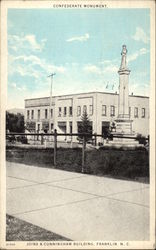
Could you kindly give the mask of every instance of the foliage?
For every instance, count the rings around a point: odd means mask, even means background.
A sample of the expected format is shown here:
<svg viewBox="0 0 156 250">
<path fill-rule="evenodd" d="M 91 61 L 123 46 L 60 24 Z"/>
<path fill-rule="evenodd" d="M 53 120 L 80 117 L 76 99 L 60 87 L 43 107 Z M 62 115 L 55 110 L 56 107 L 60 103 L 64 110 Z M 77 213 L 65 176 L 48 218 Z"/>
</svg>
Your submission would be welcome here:
<svg viewBox="0 0 156 250">
<path fill-rule="evenodd" d="M 9 130 L 9 132 L 17 132 L 21 133 L 24 132 L 24 116 L 21 114 L 20 113 L 16 114 L 11 113 L 7 112 L 6 113 L 6 130 Z"/>
<path fill-rule="evenodd" d="M 23 144 L 28 144 L 28 140 L 26 136 L 17 136 L 16 140 L 18 141 L 16 142 L 21 142 Z"/>
<path fill-rule="evenodd" d="M 137 139 L 135 139 L 139 141 L 139 145 L 140 144 L 146 145 L 146 137 L 144 136 L 141 135 L 143 134 L 137 134 L 137 138 L 136 136 Z"/>
<path fill-rule="evenodd" d="M 89 119 L 88 115 L 86 111 L 84 111 L 81 117 L 81 122 L 78 129 L 78 132 L 84 134 L 82 133 L 91 134 L 92 134 L 92 130 L 91 121 Z M 91 136 L 89 135 L 85 138 L 88 140 L 91 139 Z M 82 136 L 78 136 L 81 138 L 82 138 Z"/>
</svg>

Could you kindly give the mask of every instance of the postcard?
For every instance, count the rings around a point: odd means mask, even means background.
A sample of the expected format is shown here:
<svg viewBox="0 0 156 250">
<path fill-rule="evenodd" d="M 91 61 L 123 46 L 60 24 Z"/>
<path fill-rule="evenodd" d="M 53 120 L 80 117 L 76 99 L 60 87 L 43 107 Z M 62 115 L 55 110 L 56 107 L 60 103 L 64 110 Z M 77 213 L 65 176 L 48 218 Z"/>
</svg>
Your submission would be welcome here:
<svg viewBox="0 0 156 250">
<path fill-rule="evenodd" d="M 1 1 L 1 104 L 0 108 L 1 154 L 1 236 L 0 245 L 2 249 L 155 249 L 155 56 L 155 1 L 80 1 L 27 1 Z"/>
</svg>

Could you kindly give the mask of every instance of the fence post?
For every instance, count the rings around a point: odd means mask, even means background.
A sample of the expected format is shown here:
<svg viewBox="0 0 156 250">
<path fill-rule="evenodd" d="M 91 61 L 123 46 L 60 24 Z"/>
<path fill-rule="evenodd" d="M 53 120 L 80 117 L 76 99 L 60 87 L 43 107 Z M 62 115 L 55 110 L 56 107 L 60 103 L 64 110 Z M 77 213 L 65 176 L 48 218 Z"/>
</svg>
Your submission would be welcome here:
<svg viewBox="0 0 156 250">
<path fill-rule="evenodd" d="M 57 131 L 55 128 L 54 133 L 54 166 L 56 166 L 56 162 L 57 152 Z"/>
<path fill-rule="evenodd" d="M 97 146 L 97 134 L 95 132 L 95 146 Z"/>
<path fill-rule="evenodd" d="M 45 148 L 47 148 L 47 137 L 45 135 Z"/>
<path fill-rule="evenodd" d="M 147 139 L 148 141 L 148 145 L 150 142 L 149 143 L 150 140 L 150 136 L 148 135 Z"/>
<path fill-rule="evenodd" d="M 71 134 L 71 142 L 70 147 L 73 148 L 73 138 Z"/>
<path fill-rule="evenodd" d="M 85 168 L 84 170 L 85 166 L 85 154 L 86 142 L 86 138 L 87 137 L 83 136 L 83 140 L 82 153 L 82 173 L 86 172 L 85 171 Z"/>
<path fill-rule="evenodd" d="M 41 145 L 43 145 L 43 134 L 41 134 Z"/>
</svg>

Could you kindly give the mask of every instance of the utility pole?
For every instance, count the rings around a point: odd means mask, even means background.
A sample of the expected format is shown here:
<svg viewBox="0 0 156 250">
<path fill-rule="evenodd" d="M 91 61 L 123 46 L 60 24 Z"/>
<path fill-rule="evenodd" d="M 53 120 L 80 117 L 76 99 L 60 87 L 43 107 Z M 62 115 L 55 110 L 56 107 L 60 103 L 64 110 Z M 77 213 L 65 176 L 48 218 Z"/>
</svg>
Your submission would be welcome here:
<svg viewBox="0 0 156 250">
<path fill-rule="evenodd" d="M 52 73 L 47 77 L 50 77 L 51 81 L 50 82 L 50 98 L 49 113 L 49 132 L 51 132 L 51 115 L 52 101 L 52 94 L 53 80 L 53 76 L 57 74 L 56 73 Z M 54 116 L 54 111 L 53 114 Z"/>
</svg>

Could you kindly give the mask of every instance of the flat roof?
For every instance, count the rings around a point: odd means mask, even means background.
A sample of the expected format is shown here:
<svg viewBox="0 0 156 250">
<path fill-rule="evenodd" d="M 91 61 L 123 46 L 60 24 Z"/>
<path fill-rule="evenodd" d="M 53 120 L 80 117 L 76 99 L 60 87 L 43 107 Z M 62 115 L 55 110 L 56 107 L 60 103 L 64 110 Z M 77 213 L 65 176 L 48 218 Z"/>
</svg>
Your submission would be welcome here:
<svg viewBox="0 0 156 250">
<path fill-rule="evenodd" d="M 54 99 L 54 97 L 58 97 L 73 96 L 78 95 L 93 94 L 100 93 L 101 94 L 116 95 L 120 95 L 118 93 L 114 93 L 104 92 L 97 91 L 95 92 L 88 92 L 69 94 L 64 95 L 52 96 Z M 35 98 L 25 99 L 25 101 L 29 100 L 44 99 L 50 98 L 50 96 L 46 97 L 39 97 Z M 135 97 L 146 98 L 150 98 L 148 96 L 144 96 L 134 95 L 128 95 L 131 97 Z"/>
</svg>

